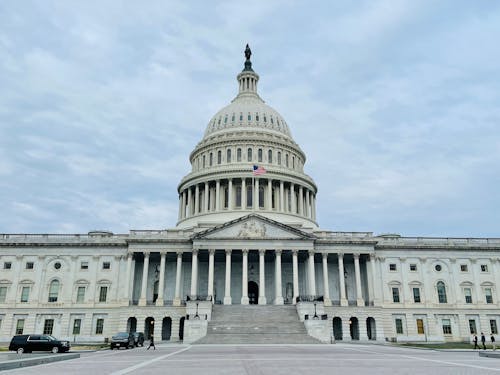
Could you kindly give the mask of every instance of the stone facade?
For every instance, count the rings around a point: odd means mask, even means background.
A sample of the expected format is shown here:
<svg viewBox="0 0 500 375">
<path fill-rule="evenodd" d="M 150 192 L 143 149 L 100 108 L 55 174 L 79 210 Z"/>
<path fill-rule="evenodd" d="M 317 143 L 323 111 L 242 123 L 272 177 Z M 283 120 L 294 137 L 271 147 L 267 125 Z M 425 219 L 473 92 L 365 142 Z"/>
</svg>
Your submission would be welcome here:
<svg viewBox="0 0 500 375">
<path fill-rule="evenodd" d="M 92 232 L 84 235 L 0 234 L 0 341 L 8 341 L 14 333 L 43 332 L 76 341 L 101 341 L 119 331 L 136 330 L 155 335 L 156 340 L 180 341 L 187 335 L 202 337 L 207 324 L 189 325 L 189 318 L 211 319 L 212 304 L 294 304 L 310 335 L 325 340 L 469 341 L 472 332 L 497 333 L 500 315 L 500 239 L 450 238 L 416 238 L 387 235 L 376 236 L 368 232 L 334 232 L 320 229 L 316 222 L 316 184 L 304 171 L 306 157 L 292 138 L 290 130 L 284 119 L 257 95 L 258 76 L 247 59 L 244 71 L 238 76 L 239 93 L 232 103 L 217 113 L 210 121 L 204 136 L 191 155 L 192 170 L 179 184 L 179 220 L 175 229 L 131 231 L 127 234 Z M 256 167 L 265 167 L 265 173 L 251 174 Z"/>
</svg>

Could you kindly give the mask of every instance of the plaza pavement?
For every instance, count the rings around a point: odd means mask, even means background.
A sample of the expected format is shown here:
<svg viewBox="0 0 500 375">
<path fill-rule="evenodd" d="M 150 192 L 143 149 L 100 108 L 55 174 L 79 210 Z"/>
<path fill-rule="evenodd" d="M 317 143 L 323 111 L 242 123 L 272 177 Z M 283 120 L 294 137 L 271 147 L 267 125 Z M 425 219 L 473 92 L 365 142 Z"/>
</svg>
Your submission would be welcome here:
<svg viewBox="0 0 500 375">
<path fill-rule="evenodd" d="M 268 375 L 283 375 L 306 374 L 322 375 L 343 374 L 368 374 L 372 375 L 421 374 L 457 375 L 500 374 L 500 359 L 479 357 L 477 351 L 443 351 L 425 350 L 379 345 L 344 344 L 332 345 L 198 345 L 158 345 L 156 351 L 139 348 L 128 350 L 111 351 L 107 350 L 97 352 L 83 353 L 79 359 L 2 372 L 2 374 L 47 375 L 87 374 L 94 375 L 109 374 L 113 375 L 136 374 L 162 374 L 189 375 L 193 374 L 214 375 L 238 375 L 243 374 Z"/>
</svg>

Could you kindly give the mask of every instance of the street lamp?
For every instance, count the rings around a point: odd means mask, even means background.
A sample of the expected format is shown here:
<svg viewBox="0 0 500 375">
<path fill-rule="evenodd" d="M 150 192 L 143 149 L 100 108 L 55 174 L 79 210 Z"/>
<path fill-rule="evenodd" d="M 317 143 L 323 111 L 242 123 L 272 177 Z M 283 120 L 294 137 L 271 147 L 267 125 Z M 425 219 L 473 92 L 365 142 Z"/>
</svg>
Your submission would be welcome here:
<svg viewBox="0 0 500 375">
<path fill-rule="evenodd" d="M 198 314 L 198 309 L 199 305 L 198 307 L 199 303 L 197 301 L 196 304 L 196 313 L 194 319 L 200 319 L 199 315 Z"/>
<path fill-rule="evenodd" d="M 317 314 L 316 307 L 316 302 L 314 302 L 314 315 L 313 319 L 318 320 L 316 319 L 320 319 L 319 318 Z"/>
</svg>

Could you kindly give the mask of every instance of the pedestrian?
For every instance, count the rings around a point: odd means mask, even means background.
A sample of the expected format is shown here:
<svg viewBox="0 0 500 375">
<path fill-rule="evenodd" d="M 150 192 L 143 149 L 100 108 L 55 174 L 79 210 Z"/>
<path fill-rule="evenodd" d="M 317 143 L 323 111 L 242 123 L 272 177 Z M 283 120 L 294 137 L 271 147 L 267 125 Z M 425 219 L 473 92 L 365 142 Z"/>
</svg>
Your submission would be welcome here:
<svg viewBox="0 0 500 375">
<path fill-rule="evenodd" d="M 473 339 L 474 345 L 474 349 L 478 349 L 478 344 L 477 346 L 478 340 L 478 338 L 476 334 L 475 333 Z"/>
<path fill-rule="evenodd" d="M 485 336 L 483 332 L 481 332 L 481 342 L 483 346 L 483 349 L 486 350 L 485 342 L 486 340 Z"/>
<path fill-rule="evenodd" d="M 496 344 L 495 340 L 496 341 L 494 336 L 492 332 L 491 334 L 491 335 L 490 339 L 492 344 L 493 351 L 497 350 L 496 349 Z"/>
<path fill-rule="evenodd" d="M 152 334 L 150 337 L 150 342 L 148 347 L 147 348 L 148 351 L 152 346 L 155 351 L 156 349 L 154 342 L 154 337 Z"/>
</svg>

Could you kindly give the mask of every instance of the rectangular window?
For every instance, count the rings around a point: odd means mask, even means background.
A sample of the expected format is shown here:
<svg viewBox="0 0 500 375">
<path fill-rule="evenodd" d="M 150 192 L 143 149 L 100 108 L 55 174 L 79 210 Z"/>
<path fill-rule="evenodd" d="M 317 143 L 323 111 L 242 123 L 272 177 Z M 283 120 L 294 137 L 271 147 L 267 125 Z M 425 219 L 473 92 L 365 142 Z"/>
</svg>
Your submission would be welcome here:
<svg viewBox="0 0 500 375">
<path fill-rule="evenodd" d="M 484 264 L 483 264 L 479 267 L 481 267 L 481 272 L 488 272 L 488 265 Z"/>
<path fill-rule="evenodd" d="M 22 286 L 21 297 L 20 302 L 28 302 L 29 297 L 30 287 L 26 286 L 24 286 L 23 288 Z"/>
<path fill-rule="evenodd" d="M 398 319 L 400 318 L 396 319 L 395 320 L 396 333 L 398 334 L 402 334 L 404 333 L 403 328 L 403 324 L 402 319 Z"/>
<path fill-rule="evenodd" d="M 423 319 L 417 319 L 416 321 L 417 329 L 417 333 L 420 334 L 424 334 L 425 332 L 424 328 L 424 324 Z"/>
<path fill-rule="evenodd" d="M 96 325 L 95 334 L 102 334 L 103 332 L 104 319 L 100 318 L 96 320 Z"/>
<path fill-rule="evenodd" d="M 27 268 L 25 269 L 34 269 L 34 262 L 27 262 L 25 267 Z"/>
<path fill-rule="evenodd" d="M 451 335 L 452 334 L 451 323 L 450 319 L 444 319 L 443 318 L 442 323 L 443 334 L 447 335 Z"/>
<path fill-rule="evenodd" d="M 7 291 L 7 287 L 0 287 L 0 303 L 4 303 L 6 299 Z"/>
<path fill-rule="evenodd" d="M 476 321 L 473 319 L 469 319 L 469 328 L 470 334 L 476 334 L 477 332 L 476 325 Z"/>
<path fill-rule="evenodd" d="M 108 287 L 106 286 L 101 286 L 100 289 L 99 298 L 99 302 L 106 302 L 107 296 Z"/>
<path fill-rule="evenodd" d="M 410 271 L 417 271 L 417 265 L 415 264 L 410 264 Z"/>
<path fill-rule="evenodd" d="M 399 288 L 395 287 L 392 288 L 393 302 L 395 303 L 399 303 L 400 301 L 399 292 Z"/>
<path fill-rule="evenodd" d="M 397 269 L 396 264 L 392 263 L 389 265 L 389 270 L 392 271 L 396 271 Z"/>
<path fill-rule="evenodd" d="M 80 268 L 83 270 L 87 270 L 89 266 L 89 265 L 88 261 L 82 261 L 80 265 Z"/>
<path fill-rule="evenodd" d="M 18 335 L 23 334 L 24 328 L 25 319 L 18 319 L 16 323 L 16 335 Z"/>
<path fill-rule="evenodd" d="M 103 262 L 103 264 L 102 268 L 105 270 L 109 270 L 110 268 L 110 262 Z"/>
<path fill-rule="evenodd" d="M 464 288 L 465 302 L 468 304 L 472 304 L 472 299 L 471 288 Z"/>
<path fill-rule="evenodd" d="M 11 269 L 12 265 L 12 263 L 10 262 L 4 262 L 4 267 L 2 268 L 7 269 Z"/>
<path fill-rule="evenodd" d="M 87 289 L 83 286 L 79 286 L 77 290 L 77 295 L 76 302 L 78 303 L 82 303 L 84 302 L 85 294 L 85 289 Z"/>
<path fill-rule="evenodd" d="M 419 303 L 421 302 L 420 293 L 420 289 L 418 288 L 413 288 L 413 293 L 414 301 L 415 303 Z"/>
<path fill-rule="evenodd" d="M 54 319 L 45 319 L 44 323 L 43 334 L 50 335 L 52 334 L 53 330 L 54 323 Z"/>
<path fill-rule="evenodd" d="M 461 272 L 468 272 L 468 268 L 467 264 L 461 264 L 460 267 Z"/>
<path fill-rule="evenodd" d="M 493 303 L 492 290 L 491 288 L 485 288 L 485 292 L 486 302 L 487 304 L 491 304 Z"/>
<path fill-rule="evenodd" d="M 497 323 L 497 321 L 493 319 L 491 319 L 490 322 L 490 332 L 493 334 L 498 334 Z"/>
<path fill-rule="evenodd" d="M 76 335 L 80 334 L 81 326 L 81 319 L 75 319 L 74 321 L 72 334 L 75 335 Z"/>
</svg>

